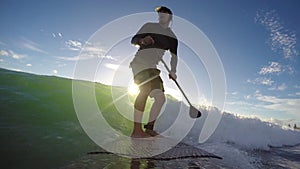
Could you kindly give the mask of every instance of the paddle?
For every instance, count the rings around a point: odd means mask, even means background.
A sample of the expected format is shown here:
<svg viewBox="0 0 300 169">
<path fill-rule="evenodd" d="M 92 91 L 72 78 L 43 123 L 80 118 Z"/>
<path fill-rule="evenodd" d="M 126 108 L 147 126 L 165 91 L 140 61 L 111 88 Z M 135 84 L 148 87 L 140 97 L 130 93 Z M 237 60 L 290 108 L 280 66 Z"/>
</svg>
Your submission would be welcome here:
<svg viewBox="0 0 300 169">
<path fill-rule="evenodd" d="M 193 106 L 182 89 L 177 81 L 171 77 L 170 77 L 175 83 L 185 98 L 190 106 L 189 114 L 191 118 L 197 118 L 201 116 L 201 112 Z M 162 58 L 161 61 L 164 65 L 170 75 L 171 72 L 165 61 Z"/>
</svg>

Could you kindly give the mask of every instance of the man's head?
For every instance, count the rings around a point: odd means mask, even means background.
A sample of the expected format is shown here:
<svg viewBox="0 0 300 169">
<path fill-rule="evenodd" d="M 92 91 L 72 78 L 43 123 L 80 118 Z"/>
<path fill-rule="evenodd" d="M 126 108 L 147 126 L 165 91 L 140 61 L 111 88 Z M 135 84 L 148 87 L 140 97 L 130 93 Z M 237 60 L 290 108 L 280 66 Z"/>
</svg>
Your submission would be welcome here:
<svg viewBox="0 0 300 169">
<path fill-rule="evenodd" d="M 159 18 L 159 22 L 164 22 L 162 23 L 166 22 L 170 22 L 172 19 L 172 15 L 173 15 L 172 11 L 168 8 L 164 6 L 159 6 L 161 7 L 157 7 L 155 10 L 157 13 L 158 11 Z"/>
</svg>

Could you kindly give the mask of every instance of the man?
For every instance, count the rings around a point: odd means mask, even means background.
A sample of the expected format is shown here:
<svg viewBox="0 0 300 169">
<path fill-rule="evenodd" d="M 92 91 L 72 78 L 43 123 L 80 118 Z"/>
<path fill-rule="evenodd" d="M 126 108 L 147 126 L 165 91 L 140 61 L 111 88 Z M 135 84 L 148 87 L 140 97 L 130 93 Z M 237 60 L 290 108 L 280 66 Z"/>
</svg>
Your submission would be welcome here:
<svg viewBox="0 0 300 169">
<path fill-rule="evenodd" d="M 135 45 L 140 46 L 133 60 L 130 65 L 132 69 L 134 75 L 134 79 L 135 83 L 139 86 L 140 92 L 136 98 L 134 105 L 134 128 L 131 136 L 139 138 L 152 137 L 159 135 L 154 129 L 155 120 L 156 120 L 165 101 L 163 82 L 160 76 L 160 70 L 157 69 L 157 65 L 164 55 L 165 51 L 169 50 L 171 55 L 171 71 L 169 75 L 170 78 L 175 79 L 177 78 L 176 74 L 177 60 L 177 53 L 178 41 L 175 35 L 169 26 L 169 25 L 172 20 L 172 11 L 166 7 L 162 6 L 155 9 L 157 13 L 158 11 L 159 23 L 147 23 L 143 25 L 136 35 L 132 38 L 131 43 Z M 150 111 L 150 115 L 148 124 L 144 126 L 145 130 L 143 132 L 142 125 L 142 118 L 148 96 L 154 98 L 154 102 L 152 106 Z"/>
</svg>

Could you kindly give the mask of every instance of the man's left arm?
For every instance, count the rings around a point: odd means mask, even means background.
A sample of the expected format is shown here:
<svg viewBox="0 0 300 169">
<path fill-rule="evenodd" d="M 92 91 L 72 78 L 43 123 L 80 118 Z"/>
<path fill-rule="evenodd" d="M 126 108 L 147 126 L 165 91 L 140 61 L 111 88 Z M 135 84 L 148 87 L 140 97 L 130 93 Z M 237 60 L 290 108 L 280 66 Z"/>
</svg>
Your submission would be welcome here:
<svg viewBox="0 0 300 169">
<path fill-rule="evenodd" d="M 177 39 L 173 39 L 173 42 L 170 49 L 171 57 L 170 66 L 171 64 L 171 71 L 169 77 L 175 80 L 176 80 L 177 77 L 176 72 L 177 67 L 178 59 L 177 53 L 178 43 Z"/>
</svg>

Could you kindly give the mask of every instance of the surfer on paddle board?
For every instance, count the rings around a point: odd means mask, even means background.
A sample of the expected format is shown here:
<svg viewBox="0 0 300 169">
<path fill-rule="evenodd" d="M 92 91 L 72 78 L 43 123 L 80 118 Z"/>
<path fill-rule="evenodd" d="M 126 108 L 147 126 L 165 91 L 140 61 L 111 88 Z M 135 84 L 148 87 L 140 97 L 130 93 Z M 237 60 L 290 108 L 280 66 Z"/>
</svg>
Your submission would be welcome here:
<svg viewBox="0 0 300 169">
<path fill-rule="evenodd" d="M 161 6 L 155 9 L 158 14 L 159 23 L 148 23 L 144 24 L 134 37 L 132 38 L 131 43 L 139 47 L 139 48 L 134 58 L 130 64 L 134 77 L 134 81 L 139 87 L 140 92 L 136 98 L 134 105 L 134 128 L 131 136 L 140 138 L 153 136 L 157 136 L 158 134 L 154 129 L 155 122 L 158 116 L 165 101 L 163 82 L 160 76 L 160 71 L 157 67 L 158 63 L 162 58 L 165 52 L 165 51 L 169 50 L 171 55 L 171 62 L 170 60 L 171 70 L 168 76 L 172 79 L 176 80 L 177 76 L 176 73 L 176 69 L 178 60 L 177 53 L 178 41 L 175 35 L 169 26 L 173 16 L 172 12 L 168 7 Z M 148 96 L 154 98 L 154 102 L 151 107 L 149 119 L 148 123 L 144 126 L 145 132 L 142 128 L 142 119 L 145 108 L 146 103 Z"/>
</svg>

